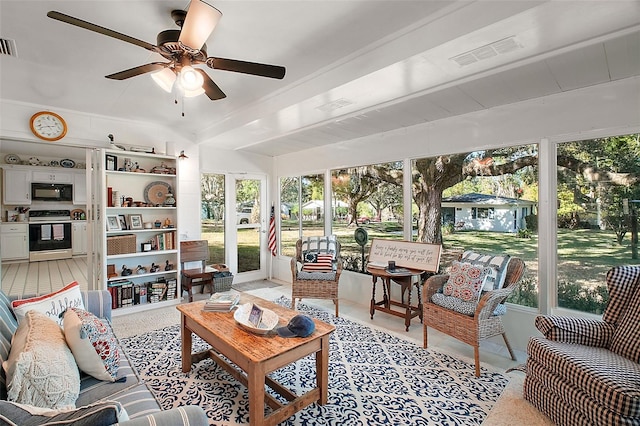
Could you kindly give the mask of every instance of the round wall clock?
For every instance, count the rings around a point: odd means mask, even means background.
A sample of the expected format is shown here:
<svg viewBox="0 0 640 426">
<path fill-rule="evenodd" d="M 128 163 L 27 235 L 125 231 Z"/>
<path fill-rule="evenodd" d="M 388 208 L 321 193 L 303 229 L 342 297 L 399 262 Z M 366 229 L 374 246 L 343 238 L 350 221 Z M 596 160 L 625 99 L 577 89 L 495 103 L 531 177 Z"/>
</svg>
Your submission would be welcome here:
<svg viewBox="0 0 640 426">
<path fill-rule="evenodd" d="M 42 111 L 32 115 L 30 122 L 30 128 L 34 135 L 41 139 L 48 141 L 56 141 L 61 139 L 66 135 L 67 129 L 67 125 L 64 119 L 59 115 L 55 113 L 46 111 Z"/>
</svg>

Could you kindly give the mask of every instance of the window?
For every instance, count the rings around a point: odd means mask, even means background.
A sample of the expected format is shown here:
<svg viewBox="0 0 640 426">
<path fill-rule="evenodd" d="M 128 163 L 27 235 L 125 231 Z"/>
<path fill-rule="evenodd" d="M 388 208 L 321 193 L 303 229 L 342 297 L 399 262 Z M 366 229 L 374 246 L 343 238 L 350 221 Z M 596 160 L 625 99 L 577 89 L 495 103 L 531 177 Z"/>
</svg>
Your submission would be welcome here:
<svg viewBox="0 0 640 426">
<path fill-rule="evenodd" d="M 365 166 L 332 170 L 331 175 L 332 201 L 332 233 L 337 235 L 341 245 L 341 253 L 344 269 L 363 273 L 370 245 L 370 241 L 375 238 L 403 239 L 403 197 L 402 192 L 403 170 L 403 162 L 393 162 Z M 369 243 L 361 247 L 354 238 L 354 230 L 359 227 L 366 231 Z"/>
<path fill-rule="evenodd" d="M 472 219 L 494 219 L 494 212 L 495 214 L 494 208 L 480 208 L 474 207 L 472 210 Z"/>
<path fill-rule="evenodd" d="M 211 254 L 211 263 L 225 263 L 224 213 L 225 205 L 225 176 L 221 174 L 205 174 L 201 174 L 201 234 L 202 238 L 208 240 L 209 249 Z"/>
<path fill-rule="evenodd" d="M 280 253 L 285 256 L 295 257 L 295 244 L 300 235 L 300 219 L 299 215 L 300 209 L 300 177 L 284 177 L 280 179 L 280 198 L 281 208 L 280 219 L 281 223 L 280 232 L 280 236 L 277 240 L 280 245 Z"/>
<path fill-rule="evenodd" d="M 280 253 L 285 256 L 295 256 L 295 242 L 302 237 L 324 235 L 324 175 L 319 174 L 296 177 L 284 177 L 280 179 L 280 218 L 281 222 L 279 243 L 280 247 Z"/>
<path fill-rule="evenodd" d="M 534 214 L 518 215 L 518 211 L 533 211 L 537 203 L 537 145 L 525 145 L 490 150 L 452 154 L 412 160 L 413 192 L 412 210 L 416 216 L 416 227 L 413 237 L 417 241 L 443 244 L 441 266 L 446 267 L 466 249 L 490 253 L 506 253 L 523 259 L 527 266 L 527 273 L 520 286 L 510 297 L 510 302 L 532 307 L 538 307 L 537 258 L 537 218 Z M 488 204 L 492 207 L 481 206 Z"/>
<path fill-rule="evenodd" d="M 559 307 L 597 314 L 602 313 L 608 300 L 608 294 L 604 278 L 607 271 L 614 266 L 626 264 L 639 264 L 637 249 L 637 217 L 640 206 L 640 186 L 636 178 L 640 172 L 640 135 L 635 134 L 563 143 L 557 145 L 557 245 L 557 298 Z"/>
<path fill-rule="evenodd" d="M 321 174 L 303 176 L 300 178 L 301 188 L 301 202 L 302 236 L 306 237 L 311 236 L 321 236 L 325 234 L 324 227 L 324 174 Z"/>
</svg>

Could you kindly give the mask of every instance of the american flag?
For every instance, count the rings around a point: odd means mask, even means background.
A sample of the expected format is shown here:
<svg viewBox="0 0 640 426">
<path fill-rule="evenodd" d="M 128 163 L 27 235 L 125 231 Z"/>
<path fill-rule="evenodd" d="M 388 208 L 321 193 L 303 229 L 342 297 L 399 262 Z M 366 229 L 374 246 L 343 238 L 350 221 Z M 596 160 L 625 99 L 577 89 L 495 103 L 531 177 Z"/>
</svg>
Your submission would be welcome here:
<svg viewBox="0 0 640 426">
<path fill-rule="evenodd" d="M 272 256 L 276 256 L 277 252 L 276 229 L 275 223 L 275 219 L 274 206 L 271 206 L 271 211 L 269 225 L 269 239 L 268 246 Z"/>
</svg>

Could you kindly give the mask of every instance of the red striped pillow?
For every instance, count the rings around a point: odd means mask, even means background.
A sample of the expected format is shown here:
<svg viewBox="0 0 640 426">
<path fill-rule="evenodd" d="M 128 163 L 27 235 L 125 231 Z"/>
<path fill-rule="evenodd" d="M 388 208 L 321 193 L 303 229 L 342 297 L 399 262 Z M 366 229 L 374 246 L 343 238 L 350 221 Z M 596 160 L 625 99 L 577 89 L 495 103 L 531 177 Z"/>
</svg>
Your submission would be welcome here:
<svg viewBox="0 0 640 426">
<path fill-rule="evenodd" d="M 302 271 L 309 272 L 333 272 L 332 264 L 333 256 L 332 254 L 318 254 L 317 257 L 316 262 L 305 262 L 302 267 Z"/>
</svg>

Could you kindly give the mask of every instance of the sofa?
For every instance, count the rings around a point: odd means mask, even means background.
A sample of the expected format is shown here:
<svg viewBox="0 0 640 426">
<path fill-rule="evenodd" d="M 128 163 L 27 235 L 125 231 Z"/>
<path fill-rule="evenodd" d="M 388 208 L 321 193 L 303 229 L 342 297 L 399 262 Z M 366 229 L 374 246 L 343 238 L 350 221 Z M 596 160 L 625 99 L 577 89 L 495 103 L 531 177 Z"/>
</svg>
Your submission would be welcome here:
<svg viewBox="0 0 640 426">
<path fill-rule="evenodd" d="M 178 425 L 208 425 L 208 420 L 203 409 L 197 406 L 186 406 L 163 411 L 153 395 L 134 369 L 113 334 L 110 326 L 111 314 L 111 294 L 107 291 L 83 291 L 78 293 L 82 295 L 83 309 L 100 319 L 100 323 L 108 327 L 117 348 L 117 367 L 113 366 L 114 376 L 113 381 L 98 379 L 78 370 L 80 389 L 74 408 L 69 406 L 61 410 L 48 411 L 44 417 L 36 407 L 18 405 L 8 400 L 6 367 L 10 362 L 11 344 L 17 344 L 13 336 L 21 332 L 18 328 L 18 321 L 11 304 L 17 298 L 9 297 L 0 290 L 0 360 L 5 368 L 0 368 L 0 425 L 53 424 L 89 424 L 93 426 L 118 423 L 124 426 L 161 425 L 173 426 Z M 114 407 L 113 411 L 108 415 L 103 412 L 98 413 L 98 409 L 103 410 L 104 407 Z M 26 318 L 40 318 L 41 313 L 36 314 L 31 311 Z M 60 418 L 49 417 L 59 412 Z M 113 414 L 118 418 L 113 421 Z M 52 371 L 61 368 L 57 366 Z"/>
<path fill-rule="evenodd" d="M 609 301 L 601 319 L 555 316 L 538 316 L 534 323 L 544 337 L 531 337 L 527 348 L 528 356 L 523 392 L 523 397 L 560 426 L 617 425 L 640 425 L 640 266 L 617 266 L 607 272 L 606 281 L 609 293 Z"/>
</svg>

